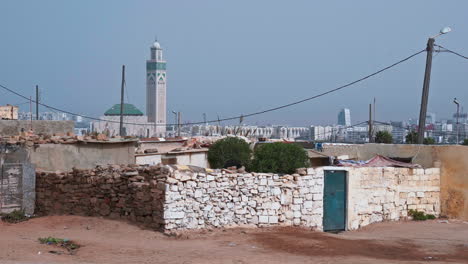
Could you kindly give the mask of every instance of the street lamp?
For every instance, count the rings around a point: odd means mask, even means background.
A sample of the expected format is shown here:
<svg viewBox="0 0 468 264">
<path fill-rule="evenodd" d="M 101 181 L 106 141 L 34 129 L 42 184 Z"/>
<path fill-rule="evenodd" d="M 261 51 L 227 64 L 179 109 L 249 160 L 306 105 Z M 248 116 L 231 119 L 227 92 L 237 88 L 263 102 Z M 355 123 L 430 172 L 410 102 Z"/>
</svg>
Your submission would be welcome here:
<svg viewBox="0 0 468 264">
<path fill-rule="evenodd" d="M 459 103 L 457 99 L 455 97 L 453 101 L 457 106 L 456 121 L 456 131 L 457 129 L 456 133 L 457 137 L 456 138 L 456 144 L 459 144 Z"/>
<path fill-rule="evenodd" d="M 426 64 L 424 80 L 423 87 L 421 103 L 418 132 L 418 139 L 417 144 L 423 144 L 425 127 L 426 121 L 427 108 L 429 92 L 429 88 L 432 62 L 432 54 L 433 54 L 435 38 L 441 35 L 449 33 L 452 29 L 449 27 L 443 27 L 438 34 L 433 36 L 428 39 L 426 51 L 427 51 Z"/>
</svg>

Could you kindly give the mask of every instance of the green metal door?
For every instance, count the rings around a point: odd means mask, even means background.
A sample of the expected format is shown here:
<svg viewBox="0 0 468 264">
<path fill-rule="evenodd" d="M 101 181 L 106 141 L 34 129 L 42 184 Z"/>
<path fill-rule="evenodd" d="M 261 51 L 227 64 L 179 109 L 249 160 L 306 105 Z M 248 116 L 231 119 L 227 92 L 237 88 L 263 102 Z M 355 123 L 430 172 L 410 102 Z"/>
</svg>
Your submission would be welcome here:
<svg viewBox="0 0 468 264">
<path fill-rule="evenodd" d="M 325 171 L 324 178 L 324 202 L 323 206 L 324 210 L 323 223 L 323 227 L 324 231 L 336 231 L 345 230 L 346 208 L 346 171 Z"/>
</svg>

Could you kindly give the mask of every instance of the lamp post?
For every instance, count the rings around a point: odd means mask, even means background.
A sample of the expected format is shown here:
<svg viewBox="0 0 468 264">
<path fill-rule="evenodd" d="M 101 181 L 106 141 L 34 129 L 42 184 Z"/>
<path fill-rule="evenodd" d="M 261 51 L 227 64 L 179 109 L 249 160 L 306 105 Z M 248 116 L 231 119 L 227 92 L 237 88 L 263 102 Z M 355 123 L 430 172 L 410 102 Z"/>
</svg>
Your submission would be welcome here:
<svg viewBox="0 0 468 264">
<path fill-rule="evenodd" d="M 418 139 L 417 144 L 423 144 L 425 127 L 426 121 L 427 108 L 429 92 L 429 87 L 431 74 L 432 58 L 434 47 L 435 38 L 443 34 L 447 34 L 451 31 L 451 27 L 446 27 L 442 29 L 437 35 L 433 36 L 428 39 L 426 51 L 427 51 L 426 64 L 424 80 L 423 87 L 421 103 L 418 131 Z"/>
<path fill-rule="evenodd" d="M 453 101 L 457 106 L 456 121 L 456 144 L 459 144 L 459 103 L 455 97 Z"/>
</svg>

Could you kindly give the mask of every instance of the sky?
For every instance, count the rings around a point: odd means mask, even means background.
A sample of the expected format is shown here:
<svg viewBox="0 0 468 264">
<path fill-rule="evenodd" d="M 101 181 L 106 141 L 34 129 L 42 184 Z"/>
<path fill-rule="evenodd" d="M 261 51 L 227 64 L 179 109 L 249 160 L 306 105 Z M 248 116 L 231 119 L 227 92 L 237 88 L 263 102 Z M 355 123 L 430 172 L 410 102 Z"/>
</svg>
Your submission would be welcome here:
<svg viewBox="0 0 468 264">
<path fill-rule="evenodd" d="M 39 85 L 43 102 L 58 108 L 86 115 L 101 116 L 111 106 L 120 102 L 121 66 L 126 65 L 126 101 L 145 111 L 146 60 L 150 57 L 150 47 L 156 36 L 162 47 L 167 64 L 167 92 L 168 122 L 172 122 L 172 111 L 180 111 L 184 122 L 202 121 L 204 112 L 210 120 L 255 112 L 296 101 L 332 89 L 376 71 L 425 48 L 427 39 L 445 26 L 450 26 L 453 31 L 436 39 L 435 43 L 468 56 L 468 1 L 393 0 L 313 1 L 238 0 L 234 1 L 199 0 L 152 1 L 94 0 L 67 1 L 1 0 L 0 5 L 0 84 L 28 96 L 34 96 L 35 85 Z M 352 123 L 364 122 L 368 117 L 369 104 L 376 98 L 376 121 L 403 120 L 418 117 L 426 57 L 424 53 L 412 59 L 370 79 L 334 93 L 292 107 L 245 119 L 243 123 L 264 125 L 275 124 L 299 126 L 336 123 L 338 112 L 345 107 L 351 110 Z M 433 62 L 428 111 L 437 113 L 437 119 L 450 117 L 456 109 L 452 101 L 455 96 L 468 110 L 468 61 L 449 53 L 436 53 Z M 29 103 L 0 89 L 0 104 L 21 104 L 21 110 L 29 111 Z"/>
</svg>

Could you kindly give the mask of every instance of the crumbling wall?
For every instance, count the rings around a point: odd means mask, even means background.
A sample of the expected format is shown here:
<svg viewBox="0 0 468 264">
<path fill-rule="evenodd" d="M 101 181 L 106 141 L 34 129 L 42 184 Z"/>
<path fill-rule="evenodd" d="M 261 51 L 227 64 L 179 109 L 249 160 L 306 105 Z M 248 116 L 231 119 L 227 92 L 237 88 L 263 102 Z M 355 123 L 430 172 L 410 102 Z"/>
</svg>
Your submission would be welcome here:
<svg viewBox="0 0 468 264">
<path fill-rule="evenodd" d="M 92 216 L 102 216 L 117 219 L 123 219 L 143 224 L 158 229 L 163 227 L 163 212 L 165 181 L 168 168 L 154 167 L 118 166 L 114 165 L 107 167 L 100 167 L 90 170 L 81 170 L 75 169 L 71 172 L 61 173 L 37 171 L 36 198 L 36 213 L 40 215 L 65 214 Z"/>
<path fill-rule="evenodd" d="M 28 131 L 32 128 L 35 134 L 45 134 L 49 135 L 56 134 L 63 134 L 72 133 L 74 130 L 74 121 L 62 121 L 40 120 L 0 120 L 0 135 L 5 136 L 11 136 L 20 135 L 21 130 Z"/>
<path fill-rule="evenodd" d="M 120 142 L 84 142 L 69 144 L 39 144 L 29 149 L 30 161 L 36 165 L 38 169 L 53 171 L 69 171 L 73 168 L 86 169 L 92 169 L 98 165 L 119 164 L 129 165 L 130 164 L 135 164 L 135 142 L 131 141 L 127 142 L 124 141 Z"/>
<path fill-rule="evenodd" d="M 387 220 L 397 220 L 407 217 L 408 210 L 412 209 L 430 214 L 440 215 L 440 168 L 416 169 L 385 167 L 385 168 L 373 167 L 371 168 L 347 168 L 348 174 L 348 229 L 356 229 L 374 222 L 379 222 Z"/>
</svg>

